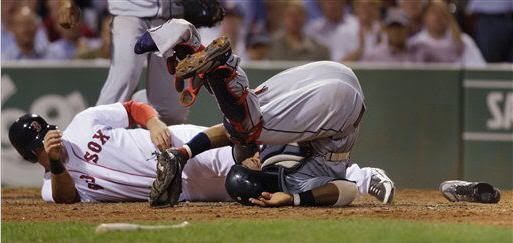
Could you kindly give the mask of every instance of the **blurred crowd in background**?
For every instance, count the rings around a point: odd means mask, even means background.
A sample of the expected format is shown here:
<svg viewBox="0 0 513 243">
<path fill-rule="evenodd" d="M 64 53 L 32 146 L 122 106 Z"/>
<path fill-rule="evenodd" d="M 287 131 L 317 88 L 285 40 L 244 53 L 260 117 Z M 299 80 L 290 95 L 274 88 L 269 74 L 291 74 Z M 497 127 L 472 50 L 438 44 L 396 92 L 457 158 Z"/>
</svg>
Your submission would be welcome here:
<svg viewBox="0 0 513 243">
<path fill-rule="evenodd" d="M 229 36 L 235 52 L 246 60 L 298 60 L 305 61 L 328 60 L 346 62 L 449 63 L 455 63 L 467 66 L 484 66 L 486 62 L 513 62 L 513 0 L 322 0 L 224 0 L 226 16 L 220 25 L 207 29 L 200 29 L 203 43 L 207 44 L 220 35 Z M 28 59 L 57 60 L 109 58 L 111 45 L 110 24 L 113 18 L 109 15 L 107 0 L 76 0 L 81 9 L 81 25 L 70 29 L 64 29 L 58 25 L 59 0 L 1 0 L 1 60 L 19 60 Z"/>
</svg>

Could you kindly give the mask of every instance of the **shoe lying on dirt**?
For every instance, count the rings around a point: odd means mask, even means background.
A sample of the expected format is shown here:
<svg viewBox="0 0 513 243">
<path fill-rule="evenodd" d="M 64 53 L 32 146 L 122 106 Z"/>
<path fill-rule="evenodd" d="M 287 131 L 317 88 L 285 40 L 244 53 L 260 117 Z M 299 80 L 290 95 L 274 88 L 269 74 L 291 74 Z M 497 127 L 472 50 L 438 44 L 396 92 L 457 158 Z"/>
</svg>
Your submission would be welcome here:
<svg viewBox="0 0 513 243">
<path fill-rule="evenodd" d="M 441 192 L 445 198 L 452 202 L 464 201 L 467 202 L 490 203 L 498 203 L 500 200 L 500 190 L 487 183 L 481 182 L 471 182 L 456 180 L 452 180 L 450 181 L 445 181 L 441 183 L 439 188 Z"/>
</svg>

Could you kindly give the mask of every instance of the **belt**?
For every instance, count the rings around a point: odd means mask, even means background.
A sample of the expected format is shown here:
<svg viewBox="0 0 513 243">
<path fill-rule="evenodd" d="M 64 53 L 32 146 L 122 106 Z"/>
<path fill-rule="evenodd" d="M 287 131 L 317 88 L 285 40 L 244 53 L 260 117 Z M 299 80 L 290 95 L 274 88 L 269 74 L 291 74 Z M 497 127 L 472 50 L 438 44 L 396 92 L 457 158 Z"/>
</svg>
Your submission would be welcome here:
<svg viewBox="0 0 513 243">
<path fill-rule="evenodd" d="M 343 152 L 341 153 L 328 153 L 324 155 L 324 159 L 327 161 L 332 162 L 346 160 L 350 158 L 350 152 Z"/>
</svg>

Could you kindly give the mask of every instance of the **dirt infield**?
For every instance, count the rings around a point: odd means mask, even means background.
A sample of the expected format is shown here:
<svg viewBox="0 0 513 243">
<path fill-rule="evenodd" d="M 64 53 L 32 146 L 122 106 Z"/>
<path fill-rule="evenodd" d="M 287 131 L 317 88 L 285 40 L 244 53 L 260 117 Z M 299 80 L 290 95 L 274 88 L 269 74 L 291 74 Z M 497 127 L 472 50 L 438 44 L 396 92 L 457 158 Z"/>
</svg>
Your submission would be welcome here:
<svg viewBox="0 0 513 243">
<path fill-rule="evenodd" d="M 96 223 L 103 222 L 137 221 L 194 220 L 207 220 L 223 218 L 242 219 L 279 219 L 292 218 L 341 219 L 351 217 L 392 218 L 424 221 L 466 223 L 492 225 L 513 228 L 513 191 L 503 191 L 501 202 L 496 204 L 451 203 L 444 199 L 438 191 L 416 190 L 405 189 L 397 191 L 394 205 L 388 206 L 383 206 L 370 197 L 363 198 L 356 200 L 352 206 L 343 208 L 296 208 L 292 207 L 278 208 L 262 208 L 241 206 L 235 203 L 196 203 L 184 202 L 173 208 L 155 210 L 148 207 L 147 203 L 122 203 L 57 205 L 43 202 L 37 189 L 18 189 L 8 188 L 2 190 L 2 221 L 15 221 L 20 222 L 27 221 L 76 221 Z"/>
</svg>

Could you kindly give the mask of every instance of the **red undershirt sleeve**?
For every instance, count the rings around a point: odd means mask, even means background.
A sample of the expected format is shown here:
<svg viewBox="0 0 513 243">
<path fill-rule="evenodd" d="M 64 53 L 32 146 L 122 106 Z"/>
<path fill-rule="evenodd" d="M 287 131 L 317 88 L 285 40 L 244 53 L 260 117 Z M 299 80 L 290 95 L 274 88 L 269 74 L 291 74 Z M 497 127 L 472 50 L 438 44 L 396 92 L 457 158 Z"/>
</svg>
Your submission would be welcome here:
<svg viewBox="0 0 513 243">
<path fill-rule="evenodd" d="M 129 126 L 131 126 L 135 124 L 145 127 L 147 122 L 150 118 L 158 116 L 158 114 L 156 110 L 151 106 L 147 104 L 130 100 L 131 101 L 124 102 L 123 105 L 125 108 L 127 112 L 129 120 Z"/>
</svg>

